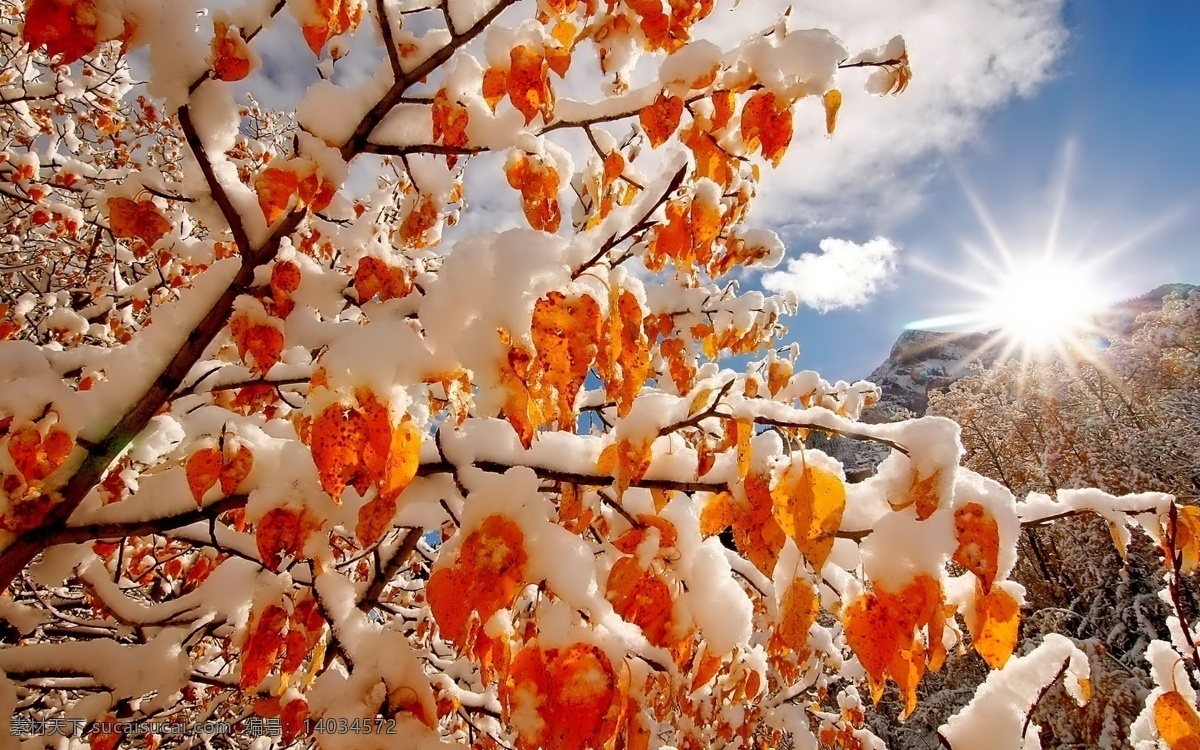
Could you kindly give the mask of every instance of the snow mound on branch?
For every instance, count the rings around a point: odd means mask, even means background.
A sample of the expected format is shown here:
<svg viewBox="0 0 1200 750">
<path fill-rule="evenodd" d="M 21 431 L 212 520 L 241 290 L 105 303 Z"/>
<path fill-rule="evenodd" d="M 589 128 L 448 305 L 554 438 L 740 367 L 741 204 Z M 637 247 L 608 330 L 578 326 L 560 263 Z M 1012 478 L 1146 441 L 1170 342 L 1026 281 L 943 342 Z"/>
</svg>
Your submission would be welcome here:
<svg viewBox="0 0 1200 750">
<path fill-rule="evenodd" d="M 1026 733 L 1026 716 L 1033 707 L 1041 691 L 1064 672 L 1067 692 L 1081 704 L 1084 693 L 1080 681 L 1089 679 L 1090 669 L 1086 655 L 1068 639 L 1058 634 L 1049 634 L 1039 646 L 1026 656 L 1012 659 L 1003 669 L 991 672 L 970 703 L 939 728 L 939 734 L 956 750 L 1038 750 L 1041 746 L 1036 725 L 1031 725 Z"/>
</svg>

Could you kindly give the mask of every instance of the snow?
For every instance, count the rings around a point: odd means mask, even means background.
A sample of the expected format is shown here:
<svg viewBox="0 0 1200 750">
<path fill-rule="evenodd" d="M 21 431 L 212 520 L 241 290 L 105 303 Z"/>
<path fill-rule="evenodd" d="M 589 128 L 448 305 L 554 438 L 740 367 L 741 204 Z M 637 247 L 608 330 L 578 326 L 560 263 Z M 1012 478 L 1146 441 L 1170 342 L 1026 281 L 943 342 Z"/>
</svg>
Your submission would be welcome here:
<svg viewBox="0 0 1200 750">
<path fill-rule="evenodd" d="M 90 675 L 110 689 L 114 698 L 135 698 L 150 692 L 157 692 L 157 696 L 141 704 L 150 711 L 174 704 L 190 673 L 190 660 L 180 644 L 188 630 L 181 628 L 165 628 L 142 644 L 128 645 L 105 639 L 58 643 L 35 643 L 16 648 L 0 649 L 0 670 L 9 675 L 24 673 L 55 672 Z"/>
<path fill-rule="evenodd" d="M 1068 639 L 1058 634 L 1048 634 L 1040 645 L 1026 656 L 1013 658 L 1001 669 L 991 672 L 968 705 L 949 719 L 938 731 L 954 750 L 1012 750 L 1016 748 L 1039 749 L 1035 733 L 1023 734 L 1026 714 L 1031 710 L 1040 691 L 1054 680 L 1061 670 L 1065 670 L 1065 681 L 1068 691 L 1078 695 L 1078 680 L 1090 678 L 1087 656 Z"/>
</svg>

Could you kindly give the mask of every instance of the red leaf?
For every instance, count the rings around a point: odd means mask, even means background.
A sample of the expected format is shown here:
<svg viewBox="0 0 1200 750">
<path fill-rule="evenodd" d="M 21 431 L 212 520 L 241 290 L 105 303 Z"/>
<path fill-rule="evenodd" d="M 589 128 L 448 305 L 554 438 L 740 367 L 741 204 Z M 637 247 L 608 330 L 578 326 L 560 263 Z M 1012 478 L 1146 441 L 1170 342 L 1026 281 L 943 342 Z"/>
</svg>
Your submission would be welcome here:
<svg viewBox="0 0 1200 750">
<path fill-rule="evenodd" d="M 216 447 L 207 447 L 196 451 L 187 461 L 185 468 L 188 485 L 197 504 L 202 504 L 203 498 L 210 488 L 214 486 L 221 477 L 223 465 L 221 453 Z"/>
<path fill-rule="evenodd" d="M 245 691 L 253 690 L 263 681 L 275 663 L 284 641 L 284 630 L 288 623 L 288 617 L 283 608 L 277 605 L 270 605 L 264 609 L 242 648 L 241 661 L 240 688 Z"/>
<path fill-rule="evenodd" d="M 92 0 L 29 0 L 25 17 L 24 37 L 31 48 L 45 46 L 47 54 L 52 57 L 61 54 L 60 64 L 69 64 L 94 51 L 98 45 L 97 25 L 99 14 Z"/>
</svg>

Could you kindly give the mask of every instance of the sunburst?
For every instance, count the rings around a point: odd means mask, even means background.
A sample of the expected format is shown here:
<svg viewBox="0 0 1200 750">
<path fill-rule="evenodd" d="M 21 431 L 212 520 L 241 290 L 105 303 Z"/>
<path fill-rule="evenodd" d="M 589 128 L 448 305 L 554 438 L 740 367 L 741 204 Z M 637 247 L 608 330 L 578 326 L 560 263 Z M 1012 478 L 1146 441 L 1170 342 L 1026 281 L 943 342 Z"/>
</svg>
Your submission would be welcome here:
<svg viewBox="0 0 1200 750">
<path fill-rule="evenodd" d="M 1166 214 L 1127 237 L 1100 247 L 1082 241 L 1069 248 L 1059 238 L 1067 202 L 1073 146 L 1068 142 L 1059 166 L 1045 241 L 1024 249 L 1013 249 L 965 177 L 959 179 L 965 193 L 991 244 L 987 250 L 965 243 L 964 250 L 978 267 L 961 274 L 919 263 L 918 268 L 946 280 L 969 295 L 970 301 L 961 312 L 912 322 L 907 328 L 990 333 L 963 366 L 976 359 L 1004 361 L 1015 358 L 1027 362 L 1057 359 L 1072 368 L 1083 362 L 1097 363 L 1098 348 L 1112 335 L 1103 325 L 1105 308 L 1117 298 L 1113 260 L 1178 218 L 1175 212 Z"/>
</svg>

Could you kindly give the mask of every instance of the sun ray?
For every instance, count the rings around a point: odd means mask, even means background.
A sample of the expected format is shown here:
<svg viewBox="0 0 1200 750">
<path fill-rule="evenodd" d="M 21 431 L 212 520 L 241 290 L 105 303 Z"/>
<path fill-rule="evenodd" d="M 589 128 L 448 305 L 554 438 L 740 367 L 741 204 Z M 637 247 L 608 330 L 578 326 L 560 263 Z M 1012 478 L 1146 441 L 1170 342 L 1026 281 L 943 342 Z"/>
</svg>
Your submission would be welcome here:
<svg viewBox="0 0 1200 750">
<path fill-rule="evenodd" d="M 1050 218 L 1045 247 L 1045 257 L 1052 257 L 1056 250 L 1063 219 L 1066 211 L 1071 176 L 1073 169 L 1076 150 L 1076 144 L 1074 139 L 1068 139 L 1065 144 L 1060 155 L 1056 177 L 1056 187 L 1054 203 Z"/>
<path fill-rule="evenodd" d="M 1012 255 L 1005 240 L 998 227 L 987 210 L 978 194 L 966 176 L 959 168 L 955 167 L 953 171 L 968 202 L 977 219 L 986 232 L 991 243 L 1005 261 L 1010 261 Z"/>
</svg>

